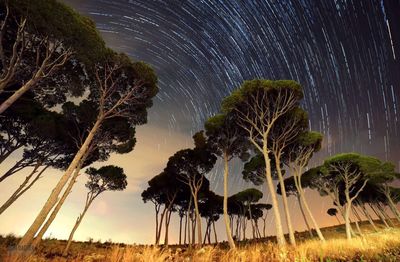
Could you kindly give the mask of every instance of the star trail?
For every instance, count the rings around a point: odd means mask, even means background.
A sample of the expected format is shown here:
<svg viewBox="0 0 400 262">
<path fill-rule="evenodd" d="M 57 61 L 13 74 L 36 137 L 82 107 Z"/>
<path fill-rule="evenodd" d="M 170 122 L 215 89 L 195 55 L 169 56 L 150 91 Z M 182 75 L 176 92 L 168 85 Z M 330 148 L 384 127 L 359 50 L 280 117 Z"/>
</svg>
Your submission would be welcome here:
<svg viewBox="0 0 400 262">
<path fill-rule="evenodd" d="M 305 91 L 304 107 L 309 111 L 311 128 L 325 134 L 323 155 L 331 155 L 339 152 L 354 151 L 370 154 L 399 163 L 399 102 L 400 96 L 399 75 L 398 46 L 399 28 L 398 23 L 399 1 L 307 1 L 303 0 L 281 1 L 167 1 L 97 1 L 91 0 L 82 2 L 67 1 L 92 18 L 111 46 L 127 53 L 135 59 L 145 61 L 154 67 L 159 77 L 161 91 L 150 116 L 151 122 L 166 126 L 173 131 L 191 133 L 202 128 L 205 119 L 218 111 L 221 99 L 237 87 L 243 80 L 257 78 L 298 80 L 304 87 Z"/>
<path fill-rule="evenodd" d="M 129 180 L 127 190 L 122 193 L 106 195 L 96 204 L 76 238 L 84 241 L 89 237 L 107 239 L 112 236 L 112 240 L 129 243 L 153 243 L 154 208 L 143 203 L 140 195 L 147 185 L 147 181 L 162 171 L 169 157 L 179 150 L 192 145 L 191 135 L 203 128 L 204 120 L 219 112 L 221 100 L 235 89 L 245 80 L 257 78 L 274 79 L 294 79 L 304 87 L 303 107 L 308 111 L 311 129 L 324 133 L 323 150 L 314 156 L 312 165 L 320 164 L 325 157 L 338 153 L 355 151 L 395 163 L 398 171 L 400 163 L 400 1 L 394 0 L 209 0 L 62 0 L 82 14 L 92 18 L 107 44 L 114 50 L 127 53 L 132 59 L 145 61 L 154 68 L 159 79 L 160 90 L 149 113 L 148 124 L 137 128 L 137 145 L 132 153 L 112 156 L 107 164 L 117 164 L 124 168 Z M 0 217 L 3 228 L 2 234 L 14 233 L 23 234 L 44 201 L 43 194 L 54 186 L 61 171 L 53 171 L 43 182 L 24 196 L 30 201 L 20 201 L 10 208 L 8 215 Z M 49 230 L 48 235 L 66 239 L 73 222 L 80 209 L 85 180 L 80 178 L 64 210 Z M 331 226 L 334 220 L 325 213 L 331 202 L 320 197 L 318 192 L 307 189 L 307 196 L 321 226 Z M 229 181 L 229 194 L 254 186 L 242 179 L 242 162 L 236 161 L 232 166 Z M 211 190 L 222 193 L 222 166 L 218 166 L 207 175 L 211 182 Z M 16 177 L 0 190 L 4 197 L 12 194 L 11 190 L 19 185 L 21 177 Z M 177 223 L 173 218 L 171 234 L 172 242 L 176 241 Z M 303 230 L 305 225 L 297 220 L 293 221 L 295 230 Z M 299 214 L 298 204 L 290 197 L 290 206 Z M 275 234 L 271 220 L 267 229 L 269 234 Z M 259 189 L 264 191 L 267 203 L 269 196 L 264 184 Z M 217 230 L 224 236 L 221 223 Z M 94 163 L 97 168 L 107 163 Z M 15 216 L 21 220 L 15 224 Z M 20 210 L 25 210 L 21 218 Z"/>
</svg>

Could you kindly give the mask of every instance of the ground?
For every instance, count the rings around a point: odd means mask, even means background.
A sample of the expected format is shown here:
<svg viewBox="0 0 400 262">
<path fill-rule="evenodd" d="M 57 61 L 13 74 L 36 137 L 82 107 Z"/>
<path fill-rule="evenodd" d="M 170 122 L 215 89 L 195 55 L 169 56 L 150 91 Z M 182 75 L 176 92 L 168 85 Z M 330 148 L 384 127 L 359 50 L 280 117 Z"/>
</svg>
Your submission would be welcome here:
<svg viewBox="0 0 400 262">
<path fill-rule="evenodd" d="M 297 247 L 289 247 L 279 250 L 272 237 L 255 241 L 240 242 L 236 250 L 228 250 L 226 243 L 222 243 L 218 245 L 208 245 L 201 248 L 172 245 L 168 247 L 158 247 L 139 245 L 128 245 L 109 242 L 95 242 L 91 241 L 81 242 L 74 242 L 67 257 L 61 255 L 62 251 L 66 244 L 65 240 L 45 239 L 40 247 L 35 253 L 19 261 L 35 262 L 44 261 L 76 262 L 80 261 L 119 262 L 142 261 L 146 262 L 165 261 L 224 261 L 228 262 L 241 261 L 400 261 L 400 229 L 397 224 L 395 228 L 385 228 L 379 224 L 380 232 L 374 232 L 368 223 L 361 223 L 362 236 L 358 236 L 350 241 L 345 240 L 344 225 L 322 228 L 323 233 L 327 239 L 326 243 L 322 243 L 317 239 L 310 239 L 308 232 L 301 232 L 297 234 L 298 243 Z M 17 261 L 14 247 L 19 239 L 14 236 L 0 237 L 0 261 Z"/>
</svg>

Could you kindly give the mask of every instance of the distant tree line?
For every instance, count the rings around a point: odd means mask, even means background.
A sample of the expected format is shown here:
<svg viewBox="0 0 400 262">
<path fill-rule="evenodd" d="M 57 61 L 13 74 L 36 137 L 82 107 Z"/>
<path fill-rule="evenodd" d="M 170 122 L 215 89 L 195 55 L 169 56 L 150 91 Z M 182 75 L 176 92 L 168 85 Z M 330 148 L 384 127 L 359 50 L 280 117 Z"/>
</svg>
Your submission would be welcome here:
<svg viewBox="0 0 400 262">
<path fill-rule="evenodd" d="M 305 195 L 305 188 L 316 190 L 323 196 L 329 196 L 334 206 L 326 212 L 331 216 L 342 217 L 346 227 L 346 238 L 351 239 L 355 234 L 363 235 L 358 223 L 366 219 L 374 229 L 378 230 L 373 218 L 373 214 L 387 227 L 393 226 L 391 215 L 400 221 L 399 212 L 396 205 L 400 199 L 400 189 L 392 186 L 392 182 L 400 177 L 391 163 L 383 162 L 376 158 L 355 153 L 343 153 L 327 158 L 322 165 L 309 169 L 309 163 L 313 155 L 321 149 L 323 135 L 317 132 L 310 131 L 308 115 L 300 103 L 303 96 L 303 88 L 297 82 L 289 80 L 270 80 L 256 79 L 245 82 L 222 101 L 221 112 L 205 121 L 205 131 L 198 132 L 194 137 L 195 148 L 181 150 L 170 158 L 163 172 L 149 181 L 149 186 L 142 194 L 143 201 L 154 203 L 156 222 L 156 244 L 160 244 L 162 222 L 165 221 L 165 237 L 164 244 L 168 244 L 168 228 L 172 213 L 177 211 L 180 221 L 179 244 L 201 244 L 210 239 L 210 230 L 215 227 L 215 222 L 223 215 L 227 239 L 231 248 L 235 248 L 235 241 L 247 239 L 246 232 L 249 222 L 253 240 L 266 236 L 266 218 L 269 208 L 273 211 L 277 242 L 281 246 L 285 246 L 287 241 L 282 228 L 284 222 L 288 231 L 288 237 L 290 245 L 296 245 L 295 232 L 292 223 L 292 213 L 288 204 L 288 196 L 295 196 L 299 205 L 302 217 L 311 237 L 317 236 L 323 243 L 325 239 Z M 243 160 L 243 179 L 257 186 L 265 184 L 272 203 L 259 203 L 264 194 L 256 189 L 246 189 L 233 195 L 228 194 L 229 163 L 234 157 Z M 224 166 L 223 176 L 224 184 L 223 196 L 217 195 L 209 189 L 209 182 L 205 176 L 214 166 L 218 156 L 222 159 Z M 207 226 L 204 234 L 201 227 L 201 216 Z M 282 200 L 283 212 L 279 207 L 278 194 Z M 184 219 L 183 240 L 182 236 L 182 219 Z M 216 233 L 214 229 L 214 240 L 218 243 Z M 357 231 L 352 228 L 351 223 L 355 223 Z M 260 230 L 260 217 L 264 228 Z M 196 231 L 197 227 L 197 242 L 195 237 Z M 354 222 L 350 219 L 355 216 Z M 388 214 L 387 208 L 392 214 Z"/>
</svg>

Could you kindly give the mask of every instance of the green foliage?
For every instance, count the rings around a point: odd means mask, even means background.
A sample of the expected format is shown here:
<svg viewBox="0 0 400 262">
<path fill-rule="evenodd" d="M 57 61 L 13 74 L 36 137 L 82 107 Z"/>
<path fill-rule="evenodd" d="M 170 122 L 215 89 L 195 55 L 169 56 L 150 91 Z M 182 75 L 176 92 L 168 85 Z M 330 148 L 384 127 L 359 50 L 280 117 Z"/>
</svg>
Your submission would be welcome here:
<svg viewBox="0 0 400 262">
<path fill-rule="evenodd" d="M 263 193 L 257 189 L 255 188 L 250 188 L 239 192 L 236 195 L 236 200 L 240 201 L 246 204 L 255 203 L 259 201 L 263 196 Z"/>
<path fill-rule="evenodd" d="M 117 166 L 112 165 L 108 165 L 102 167 L 98 169 L 92 167 L 88 168 L 85 172 L 88 177 L 88 181 L 85 186 L 95 195 L 105 191 L 120 191 L 125 189 L 127 185 L 127 178 L 122 168 Z"/>
<path fill-rule="evenodd" d="M 103 61 L 111 53 L 111 49 L 107 49 L 103 40 L 96 29 L 95 24 L 92 20 L 79 14 L 71 8 L 60 2 L 55 0 L 14 0 L 9 2 L 12 14 L 17 17 L 25 17 L 27 20 L 27 27 L 29 32 L 38 35 L 38 37 L 48 37 L 52 39 L 56 39 L 62 41 L 66 47 L 72 47 L 80 61 L 88 65 L 92 65 L 97 62 Z M 4 0 L 0 3 L 4 6 Z"/>
<path fill-rule="evenodd" d="M 253 79 L 255 80 L 246 81 L 237 89 L 229 96 L 225 98 L 222 102 L 222 111 L 225 113 L 231 112 L 247 99 L 251 96 L 253 96 L 258 92 L 266 92 L 266 99 L 272 99 L 276 95 L 277 91 L 282 90 L 288 90 L 292 91 L 299 100 L 303 98 L 303 91 L 301 85 L 295 81 L 291 80 L 277 80 Z"/>
</svg>

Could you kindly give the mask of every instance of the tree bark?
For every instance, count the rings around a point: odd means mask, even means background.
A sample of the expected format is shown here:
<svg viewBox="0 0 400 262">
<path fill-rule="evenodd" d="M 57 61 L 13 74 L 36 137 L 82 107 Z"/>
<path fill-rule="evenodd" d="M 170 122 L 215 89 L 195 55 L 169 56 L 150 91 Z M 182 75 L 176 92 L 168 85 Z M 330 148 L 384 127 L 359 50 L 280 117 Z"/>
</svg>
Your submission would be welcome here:
<svg viewBox="0 0 400 262">
<path fill-rule="evenodd" d="M 359 205 L 364 214 L 367 218 L 369 222 L 373 228 L 375 232 L 378 232 L 378 229 L 373 221 L 373 220 L 367 210 L 365 206 L 365 204 L 361 203 Z"/>
<path fill-rule="evenodd" d="M 202 244 L 202 235 L 201 220 L 199 211 L 197 195 L 197 192 L 195 192 L 193 196 L 194 200 L 195 209 L 195 213 L 197 222 L 196 221 L 197 225 L 198 243 L 200 247 Z"/>
<path fill-rule="evenodd" d="M 223 211 L 227 240 L 231 249 L 232 249 L 236 248 L 235 243 L 232 236 L 232 230 L 231 232 L 230 222 L 228 214 L 228 176 L 229 172 L 228 157 L 226 150 L 224 153 L 224 190 L 223 207 Z"/>
<path fill-rule="evenodd" d="M 29 184 L 29 182 L 32 177 L 37 171 L 39 167 L 39 165 L 37 165 L 31 173 L 26 177 L 24 181 L 18 188 L 10 197 L 0 208 L 0 215 L 10 206 L 24 193 L 28 190 L 38 181 L 40 177 L 43 173 L 49 166 L 44 167 L 36 176 Z"/>
<path fill-rule="evenodd" d="M 214 220 L 212 221 L 214 234 L 215 243 L 217 244 L 218 242 L 217 234 L 215 226 L 215 221 Z"/>
<path fill-rule="evenodd" d="M 298 193 L 296 193 L 300 209 L 301 212 L 305 223 L 308 231 L 310 235 L 311 238 L 315 237 L 314 236 L 311 229 L 306 217 L 302 203 L 301 199 L 300 198 L 300 194 Z"/>
<path fill-rule="evenodd" d="M 70 181 L 62 196 L 57 203 L 49 217 L 47 219 L 45 223 L 40 229 L 39 233 L 36 236 L 31 245 L 33 248 L 37 247 L 40 243 L 44 235 L 56 217 L 62 206 L 72 190 L 72 188 L 75 183 L 81 169 L 83 161 L 81 160 Z"/>
<path fill-rule="evenodd" d="M 263 154 L 265 162 L 266 168 L 265 166 L 266 178 L 267 186 L 271 196 L 272 206 L 273 212 L 274 212 L 276 232 L 277 241 L 278 245 L 282 247 L 286 245 L 286 241 L 283 232 L 282 224 L 281 220 L 279 207 L 276 194 L 275 187 L 272 180 L 271 168 L 269 155 L 268 154 L 268 150 L 266 145 L 266 141 L 264 141 L 263 146 Z"/>
<path fill-rule="evenodd" d="M 325 243 L 325 239 L 317 223 L 305 198 L 304 190 L 303 190 L 301 182 L 301 175 L 300 173 L 296 174 L 296 172 L 294 172 L 295 178 L 295 185 L 300 196 L 300 199 L 308 214 L 320 240 Z"/>
<path fill-rule="evenodd" d="M 179 231 L 179 245 L 183 244 L 182 243 L 182 224 L 183 216 L 180 216 Z"/>
<path fill-rule="evenodd" d="M 281 191 L 281 195 L 283 202 L 284 209 L 286 217 L 286 222 L 288 231 L 289 239 L 291 245 L 295 246 L 296 244 L 293 228 L 292 226 L 290 213 L 288 203 L 286 191 L 283 178 L 282 171 L 280 167 L 280 156 L 274 152 L 275 158 L 276 168 Z"/>
<path fill-rule="evenodd" d="M 59 195 L 62 190 L 68 181 L 73 171 L 75 170 L 83 156 L 85 155 L 88 150 L 89 146 L 93 139 L 96 133 L 100 127 L 103 120 L 103 118 L 98 118 L 87 137 L 86 137 L 85 141 L 75 156 L 68 168 L 55 187 L 52 191 L 46 202 L 32 224 L 27 231 L 18 244 L 18 248 L 25 248 L 29 247 L 32 243 L 35 235 L 43 224 L 46 218 L 56 203 Z"/>
<path fill-rule="evenodd" d="M 30 89 L 36 84 L 38 80 L 36 78 L 32 78 L 8 98 L 1 104 L 0 105 L 0 114 L 1 114 L 7 109 L 18 99 L 25 93 Z"/>
<path fill-rule="evenodd" d="M 88 204 L 87 202 L 84 209 L 81 215 L 79 215 L 75 224 L 69 236 L 67 244 L 63 252 L 63 256 L 66 256 L 71 245 L 74 234 L 76 231 L 78 227 L 82 221 L 84 216 L 89 208 L 91 204 L 94 199 L 94 198 L 90 200 L 89 200 Z"/>
</svg>

